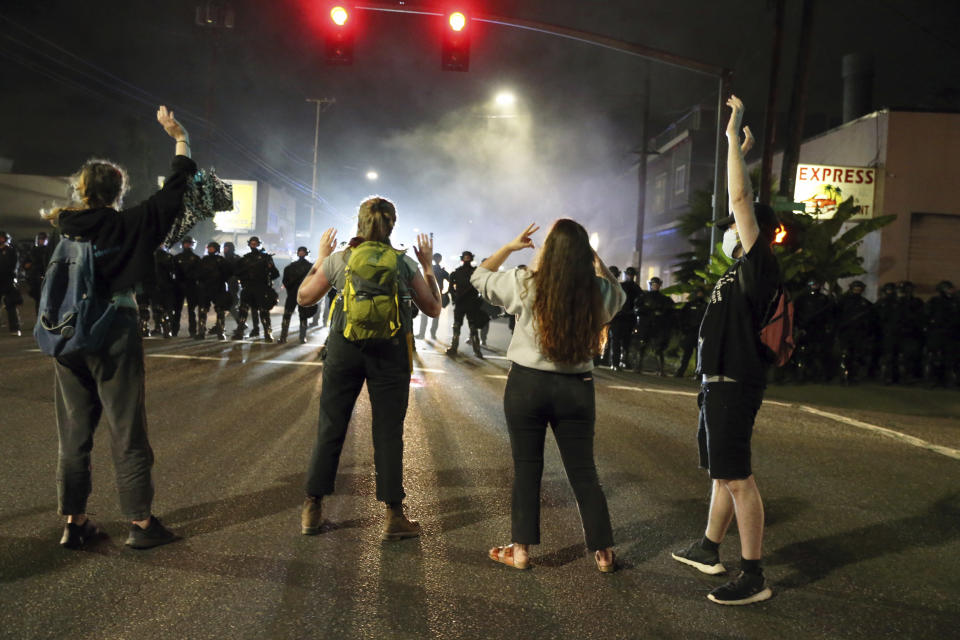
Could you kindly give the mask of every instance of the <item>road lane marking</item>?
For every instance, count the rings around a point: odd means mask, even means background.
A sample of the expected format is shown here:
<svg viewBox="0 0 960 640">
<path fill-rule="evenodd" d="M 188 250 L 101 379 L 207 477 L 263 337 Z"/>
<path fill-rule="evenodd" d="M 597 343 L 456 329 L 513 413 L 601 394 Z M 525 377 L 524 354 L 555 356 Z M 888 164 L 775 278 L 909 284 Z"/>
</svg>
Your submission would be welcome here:
<svg viewBox="0 0 960 640">
<path fill-rule="evenodd" d="M 497 379 L 501 379 L 505 380 L 508 379 L 508 375 L 500 375 L 488 374 L 483 377 Z"/>
<path fill-rule="evenodd" d="M 662 389 L 615 385 L 606 386 L 606 388 L 617 390 L 642 391 L 643 392 L 658 393 L 666 395 L 675 395 L 691 397 L 695 397 L 699 394 L 695 392 L 681 391 Z"/>
<path fill-rule="evenodd" d="M 960 460 L 960 450 L 931 443 L 920 438 L 887 428 L 875 425 L 841 415 L 802 405 L 794 405 L 802 411 L 837 421 L 851 426 L 880 434 L 909 444 L 913 446 L 926 449 L 948 457 Z"/>
<path fill-rule="evenodd" d="M 212 361 L 228 361 L 230 357 L 203 356 L 180 354 L 148 354 L 145 357 L 175 359 Z M 323 362 L 309 361 L 265 360 L 248 360 L 240 362 L 243 364 L 265 364 L 282 365 L 305 366 L 312 366 L 316 367 L 323 366 Z M 414 372 L 432 373 L 443 374 L 448 373 L 444 370 L 414 367 Z"/>
</svg>

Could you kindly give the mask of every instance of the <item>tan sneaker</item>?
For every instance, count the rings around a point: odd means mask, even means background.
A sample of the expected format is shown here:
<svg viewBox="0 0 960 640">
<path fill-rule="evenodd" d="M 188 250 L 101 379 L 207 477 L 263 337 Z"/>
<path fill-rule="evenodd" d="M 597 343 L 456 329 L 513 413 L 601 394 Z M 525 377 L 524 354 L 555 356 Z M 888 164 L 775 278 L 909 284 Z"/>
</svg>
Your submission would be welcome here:
<svg viewBox="0 0 960 640">
<path fill-rule="evenodd" d="M 322 519 L 321 501 L 321 497 L 308 496 L 304 501 L 301 514 L 301 530 L 303 535 L 314 535 L 319 533 Z"/>
<path fill-rule="evenodd" d="M 382 538 L 385 541 L 394 541 L 414 537 L 418 537 L 421 533 L 421 528 L 418 522 L 408 520 L 404 513 L 403 506 L 392 507 L 387 504 L 386 511 L 386 515 Z"/>
</svg>

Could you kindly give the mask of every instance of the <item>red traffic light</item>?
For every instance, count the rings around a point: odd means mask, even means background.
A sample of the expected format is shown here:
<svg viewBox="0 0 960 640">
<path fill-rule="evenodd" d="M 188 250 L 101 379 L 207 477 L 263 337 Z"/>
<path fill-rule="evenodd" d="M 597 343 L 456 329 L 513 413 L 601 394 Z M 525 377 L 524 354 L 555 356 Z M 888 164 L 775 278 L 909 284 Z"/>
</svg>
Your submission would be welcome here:
<svg viewBox="0 0 960 640">
<path fill-rule="evenodd" d="M 447 22 L 450 29 L 444 28 L 441 58 L 441 66 L 443 70 L 464 72 L 469 70 L 470 46 L 470 31 L 467 27 L 468 23 L 467 15 L 460 10 L 447 14 Z"/>
<path fill-rule="evenodd" d="M 341 27 L 345 25 L 349 18 L 349 15 L 345 8 L 341 6 L 336 6 L 330 11 L 330 16 L 332 20 L 336 25 Z"/>
<path fill-rule="evenodd" d="M 461 12 L 452 12 L 449 17 L 449 24 L 452 29 L 457 32 L 461 32 L 465 29 L 467 22 L 466 16 Z"/>
</svg>

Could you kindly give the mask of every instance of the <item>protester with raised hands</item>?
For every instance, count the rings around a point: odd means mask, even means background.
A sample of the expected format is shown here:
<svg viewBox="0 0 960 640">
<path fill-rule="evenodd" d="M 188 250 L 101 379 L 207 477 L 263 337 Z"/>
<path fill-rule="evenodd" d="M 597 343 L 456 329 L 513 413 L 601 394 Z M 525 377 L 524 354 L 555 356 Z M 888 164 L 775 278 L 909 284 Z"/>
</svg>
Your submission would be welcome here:
<svg viewBox="0 0 960 640">
<path fill-rule="evenodd" d="M 612 529 L 606 499 L 598 477 L 594 459 L 595 404 L 593 374 L 593 358 L 602 351 L 604 329 L 625 301 L 625 292 L 591 247 L 586 229 L 572 219 L 557 220 L 548 233 L 533 269 L 521 268 L 498 271 L 513 253 L 534 248 L 533 235 L 540 229 L 534 223 L 481 264 L 470 280 L 486 300 L 516 316 L 516 325 L 506 356 L 512 362 L 504 394 L 504 405 L 514 464 L 512 499 L 512 544 L 494 547 L 488 553 L 491 560 L 520 570 L 530 567 L 530 546 L 540 544 L 540 494 L 546 428 L 551 427 L 579 507 L 587 545 L 601 573 L 615 571 Z"/>
<path fill-rule="evenodd" d="M 87 517 L 86 508 L 91 488 L 91 453 L 94 432 L 103 417 L 108 425 L 122 513 L 131 524 L 126 544 L 140 550 L 168 543 L 177 538 L 151 512 L 154 489 L 151 473 L 154 457 L 147 435 L 144 376 L 144 351 L 139 329 L 138 307 L 134 297 L 135 287 L 153 276 L 155 252 L 183 210 L 184 191 L 198 168 L 191 158 L 189 134 L 166 106 L 160 106 L 155 117 L 175 143 L 172 171 L 160 191 L 141 204 L 121 210 L 122 199 L 128 188 L 127 174 L 118 164 L 102 159 L 89 159 L 73 177 L 75 203 L 42 215 L 59 229 L 66 245 L 75 241 L 94 254 L 94 295 L 108 300 L 115 311 L 110 322 L 104 322 L 102 345 L 91 351 L 81 350 L 55 358 L 55 405 L 59 439 L 59 455 L 57 476 L 59 511 L 68 518 L 61 542 L 67 548 L 81 548 L 98 538 L 99 528 Z M 65 277 L 69 270 L 64 262 L 59 267 Z M 60 276 L 50 276 L 51 287 Z M 49 311 L 41 307 L 41 315 Z"/>
<path fill-rule="evenodd" d="M 407 519 L 402 505 L 405 495 L 402 478 L 404 420 L 407 408 L 412 366 L 412 316 L 408 298 L 426 315 L 436 318 L 442 310 L 441 295 L 430 263 L 433 252 L 431 236 L 420 233 L 415 251 L 417 261 L 390 246 L 390 238 L 397 219 L 396 207 L 386 198 L 370 197 L 359 206 L 358 234 L 344 251 L 335 252 L 337 231 L 328 228 L 322 236 L 317 259 L 298 289 L 296 302 L 303 307 L 317 304 L 333 286 L 339 292 L 333 304 L 322 378 L 318 432 L 306 483 L 306 495 L 301 512 L 301 531 L 305 536 L 320 533 L 322 521 L 321 498 L 332 493 L 348 425 L 359 393 L 366 382 L 372 408 L 372 423 L 377 500 L 386 504 L 382 540 L 392 541 L 421 535 L 419 523 Z"/>
</svg>

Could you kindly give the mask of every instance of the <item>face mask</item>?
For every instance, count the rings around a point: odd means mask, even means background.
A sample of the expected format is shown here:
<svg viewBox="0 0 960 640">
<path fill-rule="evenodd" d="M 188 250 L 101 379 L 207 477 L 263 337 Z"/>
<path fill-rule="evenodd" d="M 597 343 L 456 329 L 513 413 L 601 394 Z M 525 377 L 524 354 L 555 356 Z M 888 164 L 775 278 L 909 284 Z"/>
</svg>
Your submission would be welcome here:
<svg viewBox="0 0 960 640">
<path fill-rule="evenodd" d="M 732 259 L 734 258 L 734 252 L 736 248 L 740 243 L 739 237 L 736 231 L 732 229 L 727 229 L 724 233 L 722 241 L 722 250 L 725 255 Z"/>
</svg>

